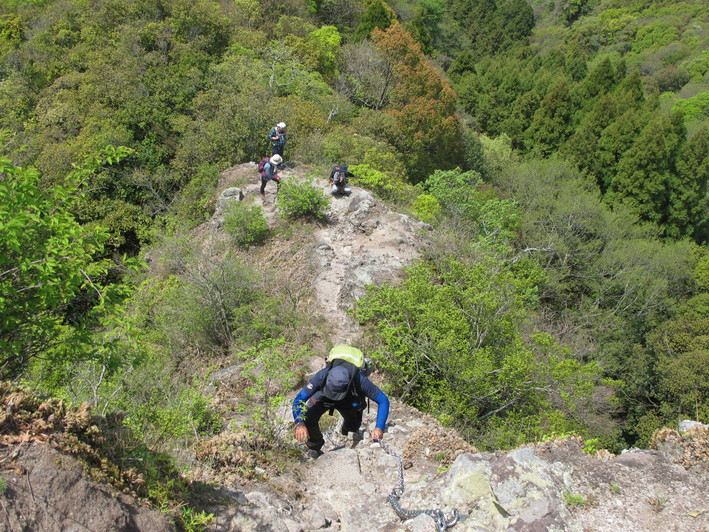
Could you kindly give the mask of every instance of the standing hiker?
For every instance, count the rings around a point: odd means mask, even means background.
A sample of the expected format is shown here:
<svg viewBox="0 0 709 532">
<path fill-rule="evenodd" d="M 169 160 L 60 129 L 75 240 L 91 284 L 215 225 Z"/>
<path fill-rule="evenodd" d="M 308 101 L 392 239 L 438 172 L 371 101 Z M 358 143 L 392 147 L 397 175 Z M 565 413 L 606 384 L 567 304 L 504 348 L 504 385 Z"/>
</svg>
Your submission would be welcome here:
<svg viewBox="0 0 709 532">
<path fill-rule="evenodd" d="M 268 137 L 271 142 L 272 146 L 272 155 L 278 154 L 282 157 L 284 152 L 284 148 L 287 140 L 286 128 L 286 124 L 284 122 L 280 122 L 270 130 Z"/>
</svg>

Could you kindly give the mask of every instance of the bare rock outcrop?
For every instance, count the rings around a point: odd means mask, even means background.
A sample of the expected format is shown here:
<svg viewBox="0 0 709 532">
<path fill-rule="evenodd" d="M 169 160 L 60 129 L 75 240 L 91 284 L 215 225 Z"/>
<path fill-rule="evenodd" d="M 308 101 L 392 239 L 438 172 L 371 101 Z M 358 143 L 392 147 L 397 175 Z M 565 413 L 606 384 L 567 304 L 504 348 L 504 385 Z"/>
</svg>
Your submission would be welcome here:
<svg viewBox="0 0 709 532">
<path fill-rule="evenodd" d="M 171 531 L 176 529 L 159 511 L 138 505 L 137 500 L 114 489 L 87 479 L 83 468 L 78 460 L 43 443 L 31 442 L 24 445 L 0 447 L 0 461 L 5 467 L 2 474 L 8 487 L 0 496 L 0 529 L 7 531 L 79 532 L 112 531 Z"/>
<path fill-rule="evenodd" d="M 314 285 L 320 306 L 335 326 L 340 338 L 333 341 L 347 341 L 357 334 L 358 328 L 347 312 L 365 292 L 365 286 L 372 284 L 378 285 L 388 282 L 393 282 L 400 278 L 404 267 L 419 255 L 419 250 L 426 232 L 430 226 L 403 214 L 393 212 L 367 191 L 354 187 L 350 196 L 333 199 L 327 222 L 316 231 L 316 254 L 318 261 Z"/>
<path fill-rule="evenodd" d="M 265 530 L 355 532 L 376 530 L 420 532 L 437 530 L 431 513 L 440 511 L 449 518 L 457 510 L 458 520 L 450 530 L 464 532 L 558 531 L 583 532 L 590 530 L 644 532 L 671 530 L 693 532 L 709 530 L 709 509 L 705 495 L 709 479 L 708 467 L 687 469 L 670 456 L 658 450 L 633 450 L 614 456 L 608 453 L 587 454 L 580 439 L 573 437 L 552 440 L 507 452 L 481 453 L 462 440 L 452 430 L 443 428 L 434 419 L 394 400 L 384 440 L 387 449 L 402 457 L 403 493 L 397 499 L 399 508 L 412 513 L 410 519 L 400 519 L 390 501 L 390 494 L 400 486 L 399 459 L 369 439 L 375 420 L 375 411 L 365 416 L 363 439 L 341 438 L 335 423 L 326 433 L 325 453 L 313 462 L 294 463 L 289 473 L 299 480 L 300 490 L 296 497 L 287 497 L 281 492 L 254 487 L 244 495 L 247 503 L 224 514 L 219 508 L 213 508 L 216 518 L 209 530 L 231 530 L 228 525 L 236 522 L 234 515 L 247 512 L 252 518 L 238 517 L 241 531 Z"/>
</svg>

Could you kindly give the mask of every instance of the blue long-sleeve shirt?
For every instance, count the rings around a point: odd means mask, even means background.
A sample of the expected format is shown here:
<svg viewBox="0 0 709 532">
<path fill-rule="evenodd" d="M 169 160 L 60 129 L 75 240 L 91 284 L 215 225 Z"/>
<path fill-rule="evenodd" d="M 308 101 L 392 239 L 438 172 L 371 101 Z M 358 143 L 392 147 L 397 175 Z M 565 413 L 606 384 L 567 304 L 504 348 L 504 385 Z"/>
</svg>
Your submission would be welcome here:
<svg viewBox="0 0 709 532">
<path fill-rule="evenodd" d="M 263 166 L 264 170 L 262 177 L 263 177 L 268 180 L 274 179 L 275 174 L 276 176 L 277 170 L 277 165 L 274 164 L 269 161 Z"/>
<path fill-rule="evenodd" d="M 313 376 L 304 388 L 298 393 L 293 402 L 293 415 L 296 423 L 304 421 L 304 415 L 307 408 L 306 403 L 313 396 L 319 401 L 322 397 L 322 391 L 329 368 L 324 368 Z M 367 397 L 375 401 L 378 406 L 376 428 L 384 430 L 388 416 L 390 404 L 388 397 L 370 380 L 360 372 L 357 372 L 359 390 Z"/>
</svg>

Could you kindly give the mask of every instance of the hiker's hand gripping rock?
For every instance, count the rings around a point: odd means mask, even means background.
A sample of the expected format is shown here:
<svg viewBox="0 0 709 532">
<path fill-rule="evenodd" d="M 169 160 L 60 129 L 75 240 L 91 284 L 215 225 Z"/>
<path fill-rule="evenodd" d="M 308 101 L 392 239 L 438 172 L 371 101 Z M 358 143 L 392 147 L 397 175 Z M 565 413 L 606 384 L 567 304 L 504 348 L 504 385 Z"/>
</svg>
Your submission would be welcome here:
<svg viewBox="0 0 709 532">
<path fill-rule="evenodd" d="M 295 437 L 297 441 L 301 442 L 306 441 L 309 437 L 309 433 L 307 428 L 303 422 L 300 422 L 295 425 Z"/>
<path fill-rule="evenodd" d="M 377 441 L 381 440 L 383 437 L 383 432 L 380 428 L 376 428 L 372 431 L 371 436 L 372 440 L 376 442 Z"/>
</svg>

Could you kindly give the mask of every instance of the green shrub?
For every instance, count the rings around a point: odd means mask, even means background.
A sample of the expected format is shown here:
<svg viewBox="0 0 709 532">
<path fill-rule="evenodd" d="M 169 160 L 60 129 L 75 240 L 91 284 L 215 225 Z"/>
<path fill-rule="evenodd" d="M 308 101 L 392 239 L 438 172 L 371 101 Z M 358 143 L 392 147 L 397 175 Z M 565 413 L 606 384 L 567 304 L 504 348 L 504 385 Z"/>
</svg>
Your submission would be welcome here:
<svg viewBox="0 0 709 532">
<path fill-rule="evenodd" d="M 600 440 L 597 438 L 591 438 L 584 440 L 583 451 L 589 454 L 593 454 L 597 452 L 600 448 L 598 447 Z"/>
<path fill-rule="evenodd" d="M 229 206 L 224 215 L 224 229 L 233 239 L 237 245 L 245 247 L 251 245 L 259 245 L 264 243 L 267 237 L 269 229 L 261 207 L 254 205 L 246 205 L 241 202 L 234 202 Z"/>
<path fill-rule="evenodd" d="M 383 199 L 392 200 L 404 200 L 413 196 L 416 189 L 410 185 L 391 176 L 391 174 L 380 171 L 368 164 L 356 165 L 349 168 L 357 177 L 352 181 L 356 184 L 372 192 Z"/>
<path fill-rule="evenodd" d="M 222 164 L 203 164 L 193 170 L 193 176 L 184 188 L 171 209 L 177 217 L 184 220 L 191 228 L 207 220 L 212 206 L 215 184 L 220 171 L 229 166 Z"/>
<path fill-rule="evenodd" d="M 338 126 L 324 133 L 316 130 L 303 140 L 300 146 L 301 156 L 315 165 L 330 166 L 336 164 L 348 164 L 351 168 L 357 165 L 365 165 L 371 169 L 386 173 L 388 180 L 400 184 L 406 183 L 406 171 L 401 155 L 393 146 L 379 139 L 388 135 L 393 135 L 397 130 L 395 125 L 390 118 L 370 110 L 361 110 L 356 122 L 356 127 Z"/>
<path fill-rule="evenodd" d="M 203 255 L 195 263 L 186 265 L 181 275 L 155 285 L 153 307 L 151 319 L 156 328 L 153 332 L 156 336 L 156 341 L 171 351 L 177 361 L 186 355 L 185 347 L 189 346 L 202 352 L 213 352 L 229 346 L 234 337 L 232 322 L 242 307 L 251 308 L 260 298 L 261 276 L 238 260 L 230 257 L 220 261 L 214 261 Z"/>
<path fill-rule="evenodd" d="M 284 180 L 281 185 L 277 197 L 277 203 L 282 216 L 289 218 L 312 218 L 320 220 L 324 218 L 328 209 L 330 200 L 322 191 L 309 182 L 300 183 L 293 180 Z"/>
<path fill-rule="evenodd" d="M 246 381 L 244 389 L 247 401 L 241 401 L 238 408 L 249 417 L 248 426 L 271 441 L 282 442 L 286 440 L 287 428 L 278 412 L 289 404 L 288 393 L 301 377 L 303 363 L 311 354 L 306 347 L 296 348 L 287 344 L 283 338 L 264 340 L 254 347 L 237 355 L 239 360 L 243 361 L 242 375 Z"/>
<path fill-rule="evenodd" d="M 202 394 L 199 389 L 199 381 L 192 384 L 178 382 L 165 368 L 170 363 L 165 356 L 154 354 L 150 360 L 132 370 L 119 371 L 107 384 L 102 393 L 119 392 L 109 400 L 125 414 L 123 422 L 126 427 L 130 428 L 133 434 L 152 448 L 175 445 L 186 445 L 198 437 L 217 433 L 222 427 L 221 414 L 211 406 L 209 398 Z"/>
<path fill-rule="evenodd" d="M 388 122 L 386 117 L 379 116 L 364 112 L 358 119 L 356 129 L 345 127 L 336 128 L 326 134 L 321 147 L 324 159 L 339 164 L 367 164 L 372 167 L 381 170 L 386 170 L 388 174 L 401 178 L 405 177 L 405 168 L 397 151 L 390 144 L 378 139 L 390 131 L 396 131 L 395 125 Z M 363 116 L 368 117 L 368 123 L 363 123 Z"/>
<path fill-rule="evenodd" d="M 429 194 L 421 194 L 416 198 L 412 204 L 413 213 L 421 220 L 428 223 L 434 223 L 441 213 L 441 206 L 438 200 L 433 196 Z"/>
</svg>

